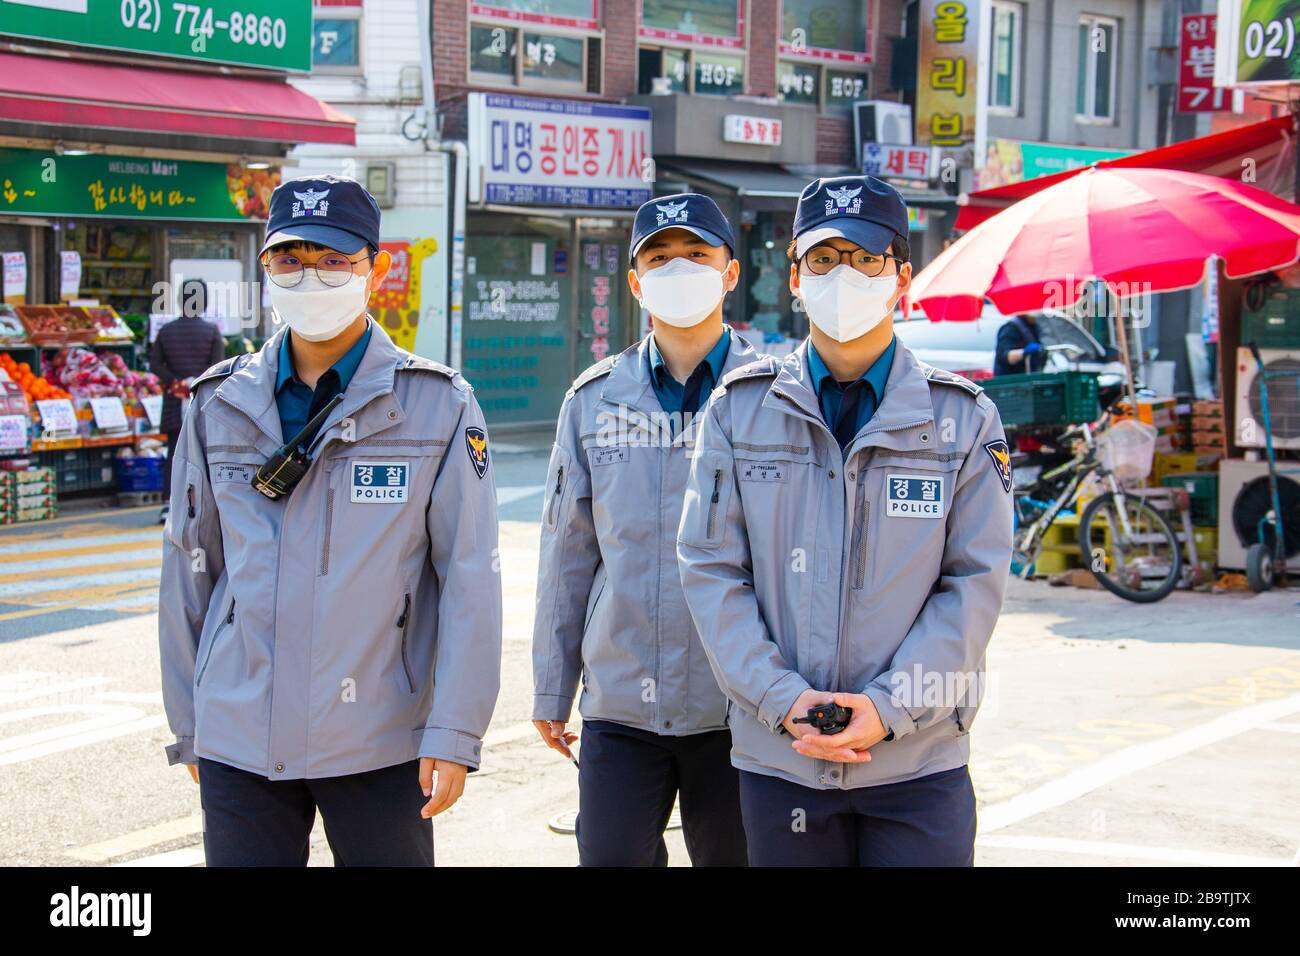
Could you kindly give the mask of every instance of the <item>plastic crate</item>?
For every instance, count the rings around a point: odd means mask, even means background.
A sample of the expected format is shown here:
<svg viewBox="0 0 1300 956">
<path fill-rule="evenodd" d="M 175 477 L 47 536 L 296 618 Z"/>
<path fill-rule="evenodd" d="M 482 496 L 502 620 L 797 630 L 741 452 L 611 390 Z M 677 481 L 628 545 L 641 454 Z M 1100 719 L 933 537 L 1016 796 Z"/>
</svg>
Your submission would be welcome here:
<svg viewBox="0 0 1300 956">
<path fill-rule="evenodd" d="M 114 489 L 116 482 L 112 448 L 81 448 L 41 453 L 41 464 L 55 469 L 57 493 L 61 497 L 73 493 Z"/>
<path fill-rule="evenodd" d="M 163 460 L 159 458 L 120 458 L 116 459 L 117 484 L 119 493 L 161 492 L 163 483 Z"/>
<path fill-rule="evenodd" d="M 980 383 L 998 409 L 1004 426 L 1052 425 L 1090 422 L 1098 417 L 1098 393 L 1096 376 L 1089 373 L 1068 371 L 1057 373 L 1041 373 L 1001 376 L 984 380 Z"/>
<path fill-rule="evenodd" d="M 1271 291 L 1259 309 L 1242 311 L 1240 342 L 1243 346 L 1253 341 L 1261 348 L 1300 348 L 1300 290 L 1278 288 Z"/>
<path fill-rule="evenodd" d="M 1213 527 L 1218 525 L 1218 495 L 1219 477 L 1217 473 L 1198 472 L 1169 475 L 1164 476 L 1160 482 L 1162 486 L 1187 489 L 1189 493 L 1189 506 L 1193 525 Z"/>
</svg>

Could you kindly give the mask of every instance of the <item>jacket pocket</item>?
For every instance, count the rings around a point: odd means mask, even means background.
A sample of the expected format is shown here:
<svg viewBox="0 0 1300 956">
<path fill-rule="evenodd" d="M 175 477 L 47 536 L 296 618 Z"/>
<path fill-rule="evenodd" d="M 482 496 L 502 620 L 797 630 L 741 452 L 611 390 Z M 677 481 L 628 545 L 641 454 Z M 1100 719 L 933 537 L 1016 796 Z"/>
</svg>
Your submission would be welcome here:
<svg viewBox="0 0 1300 956">
<path fill-rule="evenodd" d="M 697 459 L 694 474 L 699 477 L 687 488 L 679 537 L 681 542 L 694 547 L 712 549 L 720 547 L 723 542 L 732 486 L 730 460 L 717 455 Z"/>
<path fill-rule="evenodd" d="M 563 447 L 556 445 L 552 457 L 548 474 L 547 496 L 544 507 L 544 518 L 548 529 L 554 529 L 562 522 L 564 515 L 564 501 L 571 465 L 571 459 L 568 453 Z"/>
<path fill-rule="evenodd" d="M 184 499 L 178 506 L 170 508 L 164 530 L 168 539 L 179 548 L 187 551 L 191 549 L 203 514 L 203 472 L 191 462 L 186 462 L 186 477 Z"/>
<path fill-rule="evenodd" d="M 408 591 L 404 596 L 403 608 L 397 623 L 401 635 L 400 650 L 401 659 L 410 693 L 414 694 L 416 690 L 416 682 L 410 661 L 408 645 L 408 637 L 411 603 L 411 597 Z"/>
<path fill-rule="evenodd" d="M 864 588 L 867 565 L 868 545 L 870 527 L 870 502 L 866 500 L 865 493 L 866 476 L 862 475 L 857 486 L 854 525 L 851 589 L 857 591 Z"/>
<path fill-rule="evenodd" d="M 235 601 L 232 597 L 227 615 L 215 630 L 202 663 L 196 674 L 195 681 L 195 687 L 200 685 L 218 641 L 227 629 L 233 625 L 235 614 Z"/>
<path fill-rule="evenodd" d="M 602 574 L 601 582 L 592 599 L 586 613 L 584 623 L 584 633 L 590 625 L 604 592 L 606 588 L 608 577 Z"/>
</svg>

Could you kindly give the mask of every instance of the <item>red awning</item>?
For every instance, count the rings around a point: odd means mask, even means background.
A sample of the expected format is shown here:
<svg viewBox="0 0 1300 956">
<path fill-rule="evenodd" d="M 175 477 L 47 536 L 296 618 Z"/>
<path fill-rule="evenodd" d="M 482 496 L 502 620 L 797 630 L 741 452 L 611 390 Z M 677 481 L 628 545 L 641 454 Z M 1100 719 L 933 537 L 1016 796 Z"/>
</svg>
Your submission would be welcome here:
<svg viewBox="0 0 1300 956">
<path fill-rule="evenodd" d="M 53 124 L 81 129 L 116 129 L 250 140 L 354 145 L 355 120 L 280 80 L 247 78 L 0 52 L 0 121 Z"/>
<path fill-rule="evenodd" d="M 1256 185 L 1269 189 L 1269 180 L 1274 173 L 1273 162 L 1283 155 L 1294 136 L 1294 119 L 1288 115 L 1194 139 L 1099 162 L 1101 167 L 1137 167 L 1173 169 L 1241 180 L 1244 159 L 1250 159 L 1255 163 Z M 1078 174 L 1080 168 L 967 194 L 967 204 L 960 207 L 954 226 L 956 230 L 968 230 L 1015 202 Z M 1292 165 L 1286 163 L 1284 186 L 1292 185 Z"/>
</svg>

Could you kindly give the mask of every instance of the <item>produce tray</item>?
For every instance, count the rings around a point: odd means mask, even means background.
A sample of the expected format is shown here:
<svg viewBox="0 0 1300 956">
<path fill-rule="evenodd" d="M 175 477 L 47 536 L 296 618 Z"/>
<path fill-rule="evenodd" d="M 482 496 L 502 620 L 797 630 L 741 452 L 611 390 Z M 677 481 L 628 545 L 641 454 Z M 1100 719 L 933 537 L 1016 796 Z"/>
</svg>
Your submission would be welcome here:
<svg viewBox="0 0 1300 956">
<path fill-rule="evenodd" d="M 1099 413 L 1096 375 L 1082 372 L 1068 371 L 1056 373 L 1040 373 L 1002 376 L 982 380 L 980 384 L 998 409 L 1004 426 L 1032 426 L 1076 424 L 1095 420 Z"/>
</svg>

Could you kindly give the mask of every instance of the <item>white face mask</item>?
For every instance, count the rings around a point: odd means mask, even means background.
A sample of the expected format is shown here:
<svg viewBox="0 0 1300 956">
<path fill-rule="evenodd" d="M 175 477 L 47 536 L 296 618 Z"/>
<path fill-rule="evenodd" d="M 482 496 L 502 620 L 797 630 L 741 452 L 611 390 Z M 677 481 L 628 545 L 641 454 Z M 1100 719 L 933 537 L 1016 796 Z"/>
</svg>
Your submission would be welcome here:
<svg viewBox="0 0 1300 956">
<path fill-rule="evenodd" d="M 826 275 L 799 274 L 800 294 L 810 319 L 824 334 L 837 341 L 846 342 L 861 337 L 881 322 L 889 312 L 888 303 L 897 288 L 897 275 L 888 275 L 871 278 L 842 263 Z"/>
<path fill-rule="evenodd" d="M 713 267 L 684 258 L 676 258 L 664 265 L 650 270 L 639 277 L 641 291 L 640 302 L 657 322 L 684 328 L 696 325 L 713 312 L 724 295 L 723 274 Z"/>
<path fill-rule="evenodd" d="M 270 299 L 277 316 L 304 340 L 316 342 L 334 338 L 366 310 L 368 300 L 367 275 L 354 275 L 342 286 L 332 287 L 324 284 L 310 268 L 298 284 L 290 288 L 282 288 L 274 283 L 270 284 Z"/>
</svg>

